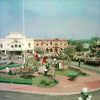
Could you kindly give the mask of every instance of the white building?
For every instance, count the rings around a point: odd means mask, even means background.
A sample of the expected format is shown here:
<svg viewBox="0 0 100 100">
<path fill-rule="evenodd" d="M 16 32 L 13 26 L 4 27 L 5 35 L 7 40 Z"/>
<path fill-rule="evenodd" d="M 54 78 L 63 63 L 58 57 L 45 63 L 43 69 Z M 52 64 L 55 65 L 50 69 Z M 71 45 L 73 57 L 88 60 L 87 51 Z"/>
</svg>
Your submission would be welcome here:
<svg viewBox="0 0 100 100">
<path fill-rule="evenodd" d="M 8 55 L 14 55 L 12 54 L 17 55 L 23 55 L 24 50 L 26 54 L 30 54 L 29 53 L 33 54 L 34 52 L 34 40 L 31 38 L 26 38 L 22 33 L 18 31 L 19 32 L 11 32 L 4 38 L 0 38 L 0 52 L 2 53 L 3 51 L 6 55 L 10 56 Z"/>
</svg>

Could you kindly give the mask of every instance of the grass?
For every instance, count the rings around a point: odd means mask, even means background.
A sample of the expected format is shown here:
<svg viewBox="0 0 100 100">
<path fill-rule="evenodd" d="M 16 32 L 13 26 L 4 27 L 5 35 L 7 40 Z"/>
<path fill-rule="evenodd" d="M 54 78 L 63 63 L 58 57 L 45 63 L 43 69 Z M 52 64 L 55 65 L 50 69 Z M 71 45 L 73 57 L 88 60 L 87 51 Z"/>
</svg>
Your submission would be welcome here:
<svg viewBox="0 0 100 100">
<path fill-rule="evenodd" d="M 37 76 L 31 79 L 27 79 L 18 77 L 6 76 L 0 76 L 0 82 L 9 83 L 14 83 L 21 84 L 25 84 L 32 85 L 32 84 L 36 85 L 40 87 L 51 87 L 56 85 L 56 81 L 55 83 L 54 80 L 49 78 L 50 77 L 41 76 Z"/>
<path fill-rule="evenodd" d="M 78 73 L 80 77 L 81 76 L 89 76 L 89 74 L 85 73 L 81 71 L 82 72 L 77 72 L 70 69 L 64 69 L 66 70 L 61 69 L 57 69 L 55 73 L 59 75 L 68 76 L 73 73 Z"/>
<path fill-rule="evenodd" d="M 34 80 L 32 81 L 34 85 L 36 85 L 40 87 L 51 87 L 56 85 L 56 84 L 53 79 L 48 78 L 50 77 L 42 76 L 37 76 L 31 80 Z"/>
<path fill-rule="evenodd" d="M 68 69 L 62 70 L 64 69 L 58 69 L 54 72 L 59 75 L 67 76 L 71 73 L 77 73 L 75 71 Z"/>
</svg>

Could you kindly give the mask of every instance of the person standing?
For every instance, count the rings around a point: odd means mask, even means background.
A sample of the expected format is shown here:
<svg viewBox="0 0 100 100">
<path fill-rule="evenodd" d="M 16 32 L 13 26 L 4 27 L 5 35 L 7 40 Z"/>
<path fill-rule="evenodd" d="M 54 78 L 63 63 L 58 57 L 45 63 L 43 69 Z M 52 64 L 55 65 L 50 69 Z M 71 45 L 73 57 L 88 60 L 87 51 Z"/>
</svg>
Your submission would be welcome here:
<svg viewBox="0 0 100 100">
<path fill-rule="evenodd" d="M 79 66 L 80 68 L 80 64 L 81 62 L 79 58 L 79 60 Z"/>
</svg>

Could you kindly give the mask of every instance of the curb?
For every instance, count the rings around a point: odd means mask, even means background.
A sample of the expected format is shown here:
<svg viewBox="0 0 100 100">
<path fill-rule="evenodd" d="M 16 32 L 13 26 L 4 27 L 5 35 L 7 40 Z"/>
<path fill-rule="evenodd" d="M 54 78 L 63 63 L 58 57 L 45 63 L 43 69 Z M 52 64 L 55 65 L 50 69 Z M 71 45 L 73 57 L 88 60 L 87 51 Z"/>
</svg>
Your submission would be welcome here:
<svg viewBox="0 0 100 100">
<path fill-rule="evenodd" d="M 66 93 L 54 93 L 42 92 L 37 92 L 25 91 L 12 90 L 0 90 L 1 91 L 7 91 L 5 92 L 9 91 L 7 92 L 12 92 L 25 93 L 33 94 L 46 95 L 55 95 L 53 96 L 60 95 L 75 95 L 80 94 L 81 90 L 80 92 Z M 96 88 L 98 89 L 89 90 L 88 92 L 94 92 L 100 90 L 100 88 Z"/>
</svg>

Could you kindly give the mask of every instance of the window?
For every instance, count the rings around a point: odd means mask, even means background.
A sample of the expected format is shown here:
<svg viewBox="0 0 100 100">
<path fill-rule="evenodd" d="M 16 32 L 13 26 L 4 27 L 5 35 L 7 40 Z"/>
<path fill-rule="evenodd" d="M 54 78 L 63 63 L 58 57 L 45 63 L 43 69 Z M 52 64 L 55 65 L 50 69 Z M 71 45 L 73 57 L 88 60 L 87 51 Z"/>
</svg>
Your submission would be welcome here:
<svg viewBox="0 0 100 100">
<path fill-rule="evenodd" d="M 0 44 L 0 47 L 3 48 L 3 46 L 4 45 Z"/>
<path fill-rule="evenodd" d="M 50 45 L 52 45 L 52 42 L 50 42 Z"/>
<path fill-rule="evenodd" d="M 41 45 L 43 45 L 43 42 L 41 42 Z"/>
<path fill-rule="evenodd" d="M 17 48 L 17 44 L 16 43 L 15 48 Z"/>
<path fill-rule="evenodd" d="M 52 52 L 53 51 L 51 47 L 50 52 Z"/>
<path fill-rule="evenodd" d="M 15 46 L 11 45 L 11 49 L 12 48 Z"/>
<path fill-rule="evenodd" d="M 50 50 L 47 48 L 46 51 L 47 52 Z"/>
<path fill-rule="evenodd" d="M 32 44 L 28 43 L 29 48 L 32 46 L 30 45 Z"/>
<path fill-rule="evenodd" d="M 56 46 L 59 44 L 55 43 Z"/>
<path fill-rule="evenodd" d="M 58 51 L 56 47 L 55 50 L 56 53 Z"/>
<path fill-rule="evenodd" d="M 21 45 L 19 45 L 19 48 L 21 48 Z"/>
</svg>

